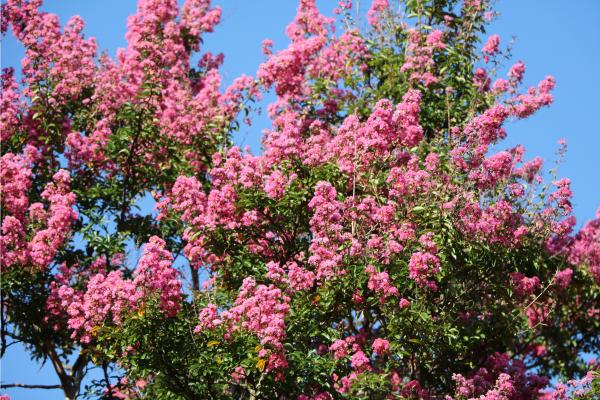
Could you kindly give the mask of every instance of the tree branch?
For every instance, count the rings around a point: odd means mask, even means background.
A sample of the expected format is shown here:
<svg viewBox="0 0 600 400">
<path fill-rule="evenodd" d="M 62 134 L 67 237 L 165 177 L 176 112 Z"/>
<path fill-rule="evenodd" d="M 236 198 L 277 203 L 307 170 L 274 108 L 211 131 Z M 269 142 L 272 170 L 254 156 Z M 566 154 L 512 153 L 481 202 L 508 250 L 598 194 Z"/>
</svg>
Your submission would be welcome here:
<svg viewBox="0 0 600 400">
<path fill-rule="evenodd" d="M 104 376 L 104 377 L 108 391 L 107 395 L 109 400 L 114 400 L 114 395 L 113 397 L 111 382 L 110 384 L 110 379 L 108 374 L 108 370 L 107 363 L 103 361 L 102 368 Z"/>
<path fill-rule="evenodd" d="M 62 385 L 33 385 L 17 383 L 13 383 L 11 384 L 0 384 L 0 388 L 2 389 L 11 388 L 16 388 L 35 389 L 62 389 Z"/>
<path fill-rule="evenodd" d="M 83 371 L 88 362 L 88 358 L 85 354 L 81 353 L 80 353 L 78 357 L 72 367 L 72 374 L 76 379 L 81 380 L 82 376 L 84 375 Z"/>
<path fill-rule="evenodd" d="M 3 357 L 5 353 L 7 348 L 8 348 L 6 338 L 6 333 L 5 326 L 6 326 L 4 308 L 5 310 L 4 299 L 4 294 L 0 292 L 0 331 L 1 329 L 0 338 L 0 357 Z"/>
<path fill-rule="evenodd" d="M 69 377 L 69 375 L 65 369 L 59 357 L 54 348 L 47 339 L 43 344 L 45 350 L 52 363 L 55 370 L 59 376 L 59 378 L 64 384 L 63 380 Z"/>
</svg>

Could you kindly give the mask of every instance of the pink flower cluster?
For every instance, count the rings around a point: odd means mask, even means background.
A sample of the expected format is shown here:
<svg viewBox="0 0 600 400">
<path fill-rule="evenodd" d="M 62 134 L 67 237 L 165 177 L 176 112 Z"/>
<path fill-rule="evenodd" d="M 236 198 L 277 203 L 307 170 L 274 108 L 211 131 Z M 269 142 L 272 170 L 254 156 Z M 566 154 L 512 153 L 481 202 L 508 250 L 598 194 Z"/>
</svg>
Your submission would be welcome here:
<svg viewBox="0 0 600 400">
<path fill-rule="evenodd" d="M 524 364 L 521 360 L 511 359 L 507 354 L 501 353 L 494 353 L 488 357 L 487 361 L 484 367 L 476 371 L 468 379 L 459 374 L 453 375 L 453 379 L 456 384 L 456 399 L 475 398 L 486 400 L 531 399 L 539 397 L 540 390 L 546 386 L 548 379 L 532 373 L 528 373 Z"/>
<path fill-rule="evenodd" d="M 573 194 L 570 188 L 570 181 L 568 178 L 564 178 L 552 183 L 557 187 L 556 191 L 550 194 L 550 199 L 556 202 L 557 208 L 561 213 L 561 214 L 566 216 L 571 214 L 572 210 L 571 199 Z"/>
<path fill-rule="evenodd" d="M 333 19 L 325 17 L 318 12 L 314 0 L 300 0 L 295 20 L 286 28 L 286 34 L 291 40 L 289 47 L 272 55 L 268 50 L 269 59 L 260 66 L 257 76 L 266 87 L 274 86 L 279 99 L 272 109 L 272 113 L 277 107 L 288 108 L 287 104 L 288 100 L 297 100 L 310 93 L 308 85 L 309 80 L 320 79 L 334 83 L 331 88 L 333 94 L 340 91 L 336 89 L 337 81 L 344 76 L 350 75 L 357 65 L 361 64 L 367 53 L 364 41 L 356 31 L 348 30 L 338 38 L 332 37 L 333 27 Z"/>
<path fill-rule="evenodd" d="M 0 77 L 1 84 L 0 101 L 0 140 L 4 142 L 15 134 L 19 124 L 18 114 L 20 114 L 22 105 L 18 89 L 18 85 L 14 78 L 14 68 L 4 68 Z"/>
<path fill-rule="evenodd" d="M 514 291 L 517 296 L 526 296 L 534 294 L 534 292 L 540 288 L 540 281 L 537 276 L 527 277 L 523 274 L 518 272 L 515 272 L 510 274 L 511 279 Z"/>
<path fill-rule="evenodd" d="M 311 255 L 308 260 L 316 269 L 316 278 L 320 279 L 332 277 L 336 274 L 342 274 L 345 272 L 338 268 L 341 264 L 345 253 L 339 251 L 340 245 L 351 238 L 351 235 L 343 231 L 342 218 L 342 203 L 336 200 L 337 193 L 334 187 L 328 182 L 318 182 L 315 188 L 315 193 L 308 206 L 313 211 L 313 215 L 310 221 L 311 230 L 313 237 L 310 246 Z"/>
<path fill-rule="evenodd" d="M 83 301 L 84 291 L 75 288 L 79 283 L 89 280 L 91 276 L 98 274 L 106 275 L 106 269 L 108 265 L 105 257 L 101 256 L 92 262 L 87 268 L 83 268 L 79 265 L 68 267 L 65 262 L 57 267 L 58 271 L 54 276 L 54 280 L 50 284 L 50 292 L 46 302 L 47 314 L 43 320 L 56 331 L 66 327 L 68 322 L 69 317 L 65 310 L 67 310 L 70 304 Z"/>
<path fill-rule="evenodd" d="M 111 321 L 119 326 L 123 321 L 124 313 L 137 310 L 139 301 L 143 294 L 138 291 L 132 281 L 124 279 L 120 271 L 112 271 L 108 275 L 98 274 L 90 278 L 85 293 L 81 295 L 68 286 L 62 286 L 58 292 L 61 297 L 61 305 L 66 308 L 69 317 L 68 327 L 73 330 L 72 337 L 77 338 L 82 343 L 90 343 L 106 321 Z"/>
<path fill-rule="evenodd" d="M 329 346 L 329 350 L 332 354 L 334 358 L 340 360 L 350 356 L 350 365 L 356 373 L 350 375 L 355 377 L 357 372 L 359 373 L 372 370 L 371 362 L 369 358 L 365 353 L 364 347 L 367 339 L 363 333 L 355 336 L 349 336 L 344 339 L 337 339 Z M 389 351 L 389 342 L 382 339 L 375 339 L 372 344 L 373 350 L 382 356 Z M 342 392 L 345 390 L 339 390 Z"/>
<path fill-rule="evenodd" d="M 258 357 L 267 357 L 266 372 L 286 367 L 287 363 L 283 349 L 283 341 L 286 337 L 285 328 L 286 330 L 285 318 L 289 310 L 289 297 L 283 294 L 281 290 L 272 285 L 257 285 L 253 278 L 246 278 L 241 287 L 234 305 L 231 309 L 223 311 L 219 317 L 215 304 L 210 304 L 200 311 L 199 322 L 194 331 L 200 333 L 207 329 L 213 329 L 223 324 L 227 327 L 226 336 L 230 335 L 233 330 L 242 329 L 254 333 L 260 339 L 260 343 L 263 348 L 259 351 Z"/>
<path fill-rule="evenodd" d="M 198 38 L 201 35 L 206 32 L 212 32 L 214 28 L 220 21 L 222 12 L 220 7 L 210 8 L 211 0 L 187 0 L 183 5 L 181 19 L 182 26 L 193 38 Z M 197 47 L 198 41 L 194 39 L 194 43 Z"/>
<path fill-rule="evenodd" d="M 145 246 L 143 254 L 135 271 L 133 279 L 125 279 L 121 271 L 112 271 L 107 274 L 99 273 L 91 277 L 87 283 L 87 288 L 83 293 L 75 290 L 64 281 L 62 286 L 58 288 L 57 295 L 60 299 L 62 307 L 66 308 L 69 317 L 68 324 L 69 328 L 73 330 L 72 337 L 83 343 L 90 343 L 104 324 L 110 322 L 116 325 L 122 324 L 126 315 L 138 311 L 143 313 L 145 305 L 152 296 L 158 296 L 161 310 L 166 317 L 173 317 L 180 310 L 182 298 L 181 282 L 178 278 L 178 273 L 172 266 L 172 256 L 165 248 L 165 241 L 153 235 Z"/>
<path fill-rule="evenodd" d="M 489 61 L 489 57 L 494 55 L 498 53 L 499 51 L 500 38 L 499 35 L 495 34 L 489 37 L 484 46 L 482 50 L 482 51 L 485 55 L 483 60 L 487 63 Z"/>
<path fill-rule="evenodd" d="M 277 283 L 284 284 L 290 292 L 305 290 L 310 289 L 315 284 L 315 274 L 311 271 L 300 266 L 299 266 L 297 262 L 290 262 L 286 263 L 285 268 L 280 267 L 280 264 L 272 261 L 267 264 L 267 272 L 266 277 Z"/>
<path fill-rule="evenodd" d="M 61 170 L 53 176 L 54 183 L 48 185 L 42 194 L 42 198 L 49 202 L 48 218 L 46 220 L 46 228 L 36 232 L 30 244 L 30 256 L 34 264 L 41 268 L 48 266 L 52 261 L 57 252 L 63 245 L 70 231 L 71 225 L 77 218 L 77 214 L 72 208 L 75 203 L 75 194 L 70 192 L 70 177 L 67 171 Z M 41 211 L 41 206 L 35 208 Z M 39 213 L 40 217 L 45 214 Z M 35 204 L 30 207 L 30 211 Z"/>
<path fill-rule="evenodd" d="M 437 255 L 438 251 L 438 247 L 433 241 L 433 233 L 428 233 L 423 235 L 419 238 L 419 242 L 423 247 L 425 251 L 418 251 L 412 254 L 409 263 L 409 277 L 415 281 L 418 285 L 430 288 L 432 290 L 437 290 L 437 284 L 433 281 L 429 280 L 429 278 L 440 272 L 440 261 Z"/>
<path fill-rule="evenodd" d="M 28 192 L 31 186 L 31 174 L 30 164 L 31 156 L 19 156 L 8 152 L 0 159 L 0 192 L 2 196 L 2 206 L 9 214 L 2 220 L 2 232 L 0 236 L 1 264 L 1 269 L 19 264 L 23 266 L 32 265 L 37 268 L 42 269 L 49 267 L 58 251 L 63 245 L 71 232 L 71 226 L 77 219 L 77 214 L 73 209 L 75 202 L 75 196 L 70 190 L 70 177 L 67 171 L 61 170 L 53 175 L 53 182 L 48 183 L 41 195 L 42 199 L 49 204 L 47 208 L 40 202 L 29 204 Z"/>
<path fill-rule="evenodd" d="M 367 13 L 367 20 L 369 24 L 373 27 L 377 28 L 379 26 L 381 17 L 384 13 L 389 7 L 389 0 L 373 0 L 369 9 Z"/>
<path fill-rule="evenodd" d="M 30 167 L 31 160 L 27 157 L 18 155 L 11 153 L 7 153 L 0 158 L 0 182 L 2 194 L 2 209 L 11 214 L 18 219 L 22 219 L 25 215 L 29 203 L 28 192 L 31 187 L 31 181 L 32 173 Z"/>
<path fill-rule="evenodd" d="M 520 118 L 525 118 L 531 115 L 543 107 L 550 105 L 553 101 L 553 97 L 550 92 L 554 89 L 556 83 L 554 78 L 552 76 L 548 76 L 538 84 L 538 89 L 531 87 L 526 94 L 519 95 L 509 101 L 514 104 L 513 111 L 514 115 Z"/>
<path fill-rule="evenodd" d="M 95 66 L 96 43 L 94 38 L 85 40 L 81 34 L 83 27 L 83 20 L 78 16 L 72 17 L 65 26 L 63 33 L 60 32 L 58 16 L 39 11 L 42 0 L 11 0 L 2 5 L 2 31 L 5 32 L 9 23 L 15 36 L 25 47 L 25 56 L 22 62 L 24 81 L 28 85 L 23 93 L 32 99 L 37 95 L 31 91 L 39 82 L 47 81 L 53 84 L 51 96 L 53 103 L 60 104 L 78 97 L 84 88 L 91 86 L 93 81 Z"/>
<path fill-rule="evenodd" d="M 553 389 L 545 392 L 541 398 L 543 400 L 567 400 L 575 398 L 583 398 L 592 388 L 592 383 L 597 375 L 593 371 L 589 371 L 583 378 L 570 380 L 565 383 L 561 382 L 557 383 Z"/>
<path fill-rule="evenodd" d="M 336 135 L 328 145 L 326 159 L 333 158 L 337 160 L 338 165 L 342 171 L 350 174 L 356 169 L 364 170 L 370 168 L 376 161 L 384 159 L 400 146 L 408 148 L 415 146 L 423 139 L 423 130 L 419 124 L 421 93 L 416 90 L 409 90 L 403 97 L 403 101 L 395 106 L 388 100 L 380 100 L 375 106 L 372 113 L 364 124 L 361 124 L 356 116 L 350 116 L 345 119 L 339 128 Z"/>
<path fill-rule="evenodd" d="M 572 281 L 573 271 L 571 268 L 565 268 L 565 269 L 557 272 L 554 277 L 554 282 L 558 290 L 564 290 L 568 288 L 571 284 Z"/>
<path fill-rule="evenodd" d="M 307 120 L 294 110 L 287 110 L 274 117 L 274 129 L 267 131 L 264 141 L 265 151 L 261 159 L 270 164 L 278 163 L 283 159 L 291 159 L 300 158 L 305 165 L 316 166 L 335 160 L 342 171 L 348 174 L 369 169 L 375 162 L 387 159 L 396 151 L 399 145 L 409 148 L 418 144 L 423 139 L 423 130 L 419 124 L 421 93 L 416 90 L 410 90 L 403 97 L 403 101 L 395 106 L 389 100 L 382 100 L 376 104 L 373 114 L 362 124 L 356 115 L 347 116 L 334 133 L 320 121 Z M 311 133 L 308 137 L 301 132 L 307 131 Z"/>
<path fill-rule="evenodd" d="M 20 93 L 12 70 L 3 71 L 0 125 L 3 141 L 27 133 L 23 154 L 5 153 L 0 162 L 3 217 L 1 238 L 2 268 L 17 266 L 52 267 L 77 218 L 69 173 L 58 168 L 66 162 L 77 184 L 128 177 L 139 182 L 145 190 L 159 188 L 159 221 L 182 223 L 185 256 L 193 269 L 206 268 L 210 275 L 203 290 L 218 290 L 218 295 L 199 312 L 195 333 L 230 343 L 236 332 L 260 344 L 257 356 L 281 380 L 288 365 L 286 322 L 296 298 L 322 308 L 322 292 L 347 283 L 356 286 L 334 299 L 344 312 L 326 323 L 342 332 L 330 346 L 322 342 L 313 343 L 318 356 L 334 358 L 333 386 L 343 394 L 366 373 L 385 374 L 393 390 L 403 396 L 427 398 L 429 393 L 412 371 L 388 368 L 397 347 L 387 336 L 387 311 L 392 310 L 394 320 L 423 312 L 423 301 L 446 295 L 443 288 L 455 283 L 446 243 L 453 238 L 484 249 L 510 251 L 544 235 L 546 252 L 567 257 L 571 267 L 543 274 L 512 265 L 507 279 L 515 295 L 502 300 L 522 309 L 532 329 L 550 320 L 553 302 L 543 297 L 525 307 L 539 292 L 566 295 L 580 286 L 580 279 L 590 277 L 600 284 L 600 215 L 574 236 L 570 182 L 560 179 L 540 215 L 528 215 L 522 210 L 529 193 L 537 190 L 542 163 L 539 157 L 524 163 L 522 146 L 492 154 L 489 147 L 507 135 L 503 124 L 511 118 L 524 118 L 552 103 L 553 77 L 548 77 L 522 95 L 517 92 L 526 68 L 520 61 L 492 84 L 493 69 L 477 68 L 465 83 L 476 95 L 497 101 L 466 120 L 433 127 L 429 123 L 431 98 L 446 100 L 451 114 L 455 89 L 438 90 L 445 78 L 438 66 L 455 39 L 458 22 L 448 14 L 443 25 L 406 30 L 408 41 L 403 51 L 402 101 L 383 98 L 365 86 L 356 91 L 353 82 L 367 83 L 366 64 L 371 46 L 356 29 L 334 36 L 334 21 L 318 13 L 314 0 L 300 0 L 296 17 L 286 32 L 292 44 L 275 54 L 270 40 L 264 42 L 265 61 L 259 68 L 256 81 L 243 75 L 222 92 L 221 55 L 203 54 L 196 68 L 189 67 L 194 52 L 200 51 L 202 34 L 213 31 L 222 13 L 207 0 L 185 0 L 180 12 L 177 0 L 139 0 L 137 13 L 128 20 L 127 48 L 119 51 L 115 62 L 104 56 L 96 58 L 95 41 L 82 37 L 83 21 L 74 16 L 61 31 L 57 16 L 38 11 L 42 1 L 10 0 L 3 7 L 2 31 L 9 26 L 27 49 L 23 66 L 25 89 Z M 60 331 L 66 324 L 81 344 L 91 343 L 102 328 L 121 325 L 129 318 L 142 318 L 154 303 L 167 318 L 180 317 L 184 298 L 181 277 L 164 240 L 152 236 L 131 278 L 124 272 L 123 257 L 99 257 L 90 265 L 59 265 L 51 283 L 45 323 Z M 456 398 L 533 399 L 547 381 L 528 372 L 523 361 L 498 353 L 466 377 L 455 374 Z M 274 88 L 278 100 L 268 108 L 273 124 L 263 137 L 264 153 L 256 157 L 235 147 L 225 148 L 229 131 L 246 98 L 259 98 L 258 90 Z M 145 136 L 114 157 L 108 157 L 119 137 L 112 130 L 130 128 L 128 118 L 138 121 Z M 366 16 L 374 34 L 383 33 L 383 17 L 394 16 L 388 0 L 374 0 Z M 238 276 L 230 280 L 228 268 L 238 260 L 238 251 L 255 263 L 239 288 Z M 455 318 L 469 324 L 494 319 L 494 313 L 487 310 L 458 310 Z M 499 54 L 500 38 L 493 34 L 482 48 L 485 62 Z M 464 1 L 466 19 L 486 11 L 485 1 Z M 86 128 L 70 116 L 73 101 L 90 120 Z M 252 373 L 236 362 L 231 378 L 240 384 Z M 157 176 L 141 176 L 127 160 L 155 170 Z M 303 398 L 328 399 L 320 388 L 309 388 Z M 356 98 L 364 90 L 376 98 L 364 108 Z M 547 349 L 537 343 L 526 351 L 540 357 Z M 43 189 L 36 181 L 54 173 L 52 181 Z M 50 105 L 47 113 L 36 113 L 38 102 Z M 46 133 L 45 122 L 58 128 Z M 350 9 L 349 1 L 340 2 L 341 9 Z M 36 98 L 41 85 L 49 89 Z M 591 306 L 587 316 L 600 312 Z M 173 171 L 184 175 L 171 180 Z M 435 322 L 446 316 L 430 315 Z M 233 294 L 222 302 L 222 293 Z"/>
<path fill-rule="evenodd" d="M 425 36 L 419 31 L 415 29 L 408 30 L 408 45 L 406 49 L 406 57 L 400 71 L 409 73 L 409 79 L 412 81 L 422 82 L 426 87 L 438 82 L 438 77 L 434 75 L 435 62 L 433 57 L 436 50 L 443 50 L 446 46 L 443 40 L 443 32 L 438 30 L 434 30 L 430 32 Z"/>
<path fill-rule="evenodd" d="M 513 83 L 521 83 L 525 72 L 526 67 L 524 63 L 520 61 L 516 63 L 510 68 L 508 75 Z"/>
<path fill-rule="evenodd" d="M 394 297 L 399 295 L 398 289 L 391 284 L 389 274 L 386 272 L 376 272 L 374 265 L 369 265 L 364 269 L 369 276 L 368 284 L 368 288 L 374 292 L 380 295 L 380 301 L 384 302 L 387 297 Z"/>
<path fill-rule="evenodd" d="M 483 113 L 469 121 L 463 131 L 468 143 L 472 145 L 488 145 L 506 137 L 506 132 L 502 126 L 510 115 L 510 109 L 503 105 L 497 104 L 483 112 Z"/>
<path fill-rule="evenodd" d="M 220 189 L 214 189 L 207 196 L 204 192 L 200 183 L 195 177 L 186 177 L 180 176 L 173 186 L 171 196 L 161 201 L 158 206 L 165 214 L 168 204 L 172 205 L 173 209 L 182 213 L 182 220 L 191 226 L 210 230 L 222 224 L 233 228 L 236 224 L 234 217 L 235 213 L 233 203 L 236 198 L 234 190 L 229 184 Z M 215 257 L 204 250 L 203 235 L 195 235 L 189 227 L 184 233 L 183 237 L 187 242 L 184 251 L 186 256 L 194 267 L 198 267 L 206 263 L 215 262 Z"/>
<path fill-rule="evenodd" d="M 507 200 L 499 200 L 483 210 L 478 204 L 470 202 L 465 204 L 459 212 L 460 219 L 458 223 L 459 228 L 466 234 L 475 238 L 479 238 L 493 244 L 498 243 L 506 246 L 510 246 L 519 243 L 522 237 L 527 234 L 529 228 L 523 225 L 523 217 L 513 209 L 513 207 Z"/>
<path fill-rule="evenodd" d="M 297 176 L 294 172 L 288 177 L 284 176 L 280 171 L 276 170 L 267 177 L 264 186 L 264 190 L 268 197 L 275 199 L 281 198 L 284 194 L 287 188 L 291 183 Z"/>
<path fill-rule="evenodd" d="M 182 294 L 181 289 L 181 284 L 178 271 L 172 267 L 173 258 L 170 252 L 165 249 L 165 242 L 154 235 L 144 247 L 144 251 L 142 256 L 135 271 L 133 283 L 135 287 L 145 292 L 159 293 L 160 297 L 160 307 L 165 315 L 171 317 L 175 316 L 181 307 Z"/>
<path fill-rule="evenodd" d="M 514 163 L 513 155 L 507 151 L 502 151 L 485 159 L 480 168 L 472 170 L 469 174 L 469 179 L 475 181 L 478 186 L 483 189 L 487 189 L 495 187 L 500 182 L 510 177 Z"/>
<path fill-rule="evenodd" d="M 18 40 L 24 45 L 26 52 L 23 62 L 23 95 L 32 99 L 34 105 L 42 101 L 62 115 L 56 122 L 62 131 L 67 147 L 66 156 L 73 170 L 83 170 L 92 166 L 99 172 L 119 173 L 119 160 L 107 159 L 105 152 L 117 114 L 126 104 L 136 109 L 137 114 L 155 114 L 161 129 L 160 136 L 177 141 L 188 148 L 184 155 L 200 171 L 204 171 L 206 163 L 197 161 L 205 156 L 198 148 L 198 142 L 209 143 L 217 130 L 228 128 L 239 111 L 245 98 L 258 95 L 254 80 L 243 75 L 224 91 L 220 91 L 221 79 L 217 71 L 218 62 L 209 62 L 210 55 L 203 56 L 199 72 L 190 67 L 192 52 L 200 50 L 200 35 L 211 31 L 220 20 L 221 8 L 211 8 L 209 0 L 186 0 L 180 12 L 176 0 L 139 0 L 137 13 L 128 20 L 127 49 L 119 49 L 115 62 L 103 55 L 96 59 L 96 46 L 94 38 L 86 39 L 82 36 L 83 22 L 78 16 L 69 19 L 62 32 L 57 15 L 40 11 L 41 0 L 11 0 L 2 5 L 2 32 L 10 27 Z M 3 73 L 2 110 L 2 140 L 16 133 L 16 114 L 21 108 L 19 96 L 11 72 Z M 67 111 L 60 112 L 72 100 L 78 100 L 86 108 L 94 108 L 94 117 L 89 122 L 95 128 L 73 133 Z M 47 133 L 38 125 L 39 114 L 32 111 L 31 115 L 23 114 L 22 128 L 28 131 L 28 143 L 40 148 L 41 152 L 50 158 Z M 154 139 L 133 146 L 138 156 L 162 169 L 166 163 L 172 163 L 163 151 L 156 148 Z M 195 78 L 190 79 L 190 70 L 194 71 Z M 48 86 L 48 90 L 37 90 Z"/>
<path fill-rule="evenodd" d="M 596 218 L 586 223 L 580 231 L 575 236 L 568 246 L 567 251 L 570 262 L 574 265 L 585 265 L 596 283 L 600 285 L 600 208 L 596 213 Z"/>
<path fill-rule="evenodd" d="M 373 351 L 379 355 L 384 355 L 390 352 L 390 346 L 389 342 L 385 339 L 378 338 L 373 341 L 372 345 Z"/>
</svg>

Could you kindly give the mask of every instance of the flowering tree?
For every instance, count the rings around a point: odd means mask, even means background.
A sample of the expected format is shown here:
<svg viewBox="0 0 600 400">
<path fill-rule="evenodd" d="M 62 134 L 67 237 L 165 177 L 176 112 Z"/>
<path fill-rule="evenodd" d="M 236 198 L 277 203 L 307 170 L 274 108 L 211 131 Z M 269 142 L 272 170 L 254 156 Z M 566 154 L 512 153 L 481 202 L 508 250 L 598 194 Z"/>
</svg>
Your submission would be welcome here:
<svg viewBox="0 0 600 400">
<path fill-rule="evenodd" d="M 366 399 L 405 398 L 492 399 L 591 398 L 599 393 L 594 364 L 585 361 L 583 353 L 600 353 L 600 213 L 575 233 L 569 180 L 553 176 L 545 183 L 541 158 L 527 159 L 522 145 L 501 151 L 495 145 L 506 137 L 505 122 L 528 117 L 553 101 L 554 78 L 546 77 L 535 87 L 521 89 L 525 65 L 517 61 L 505 77 L 496 76 L 509 55 L 496 34 L 485 38 L 485 25 L 495 15 L 484 0 L 373 1 L 363 22 L 349 1 L 340 1 L 332 19 L 319 13 L 313 0 L 300 0 L 296 17 L 286 30 L 290 45 L 273 53 L 271 40 L 263 42 L 264 61 L 254 78 L 242 76 L 223 91 L 218 70 L 224 56 L 203 53 L 196 68 L 189 61 L 201 48 L 201 36 L 217 26 L 222 12 L 207 0 L 186 0 L 180 10 L 176 0 L 139 0 L 137 13 L 128 20 L 127 46 L 113 59 L 97 53 L 95 39 L 83 37 L 83 20 L 74 16 L 62 29 L 56 16 L 40 11 L 41 0 L 8 0 L 2 7 L 2 33 L 10 30 L 26 49 L 20 85 L 11 69 L 3 70 L 1 103 L 2 283 L 2 355 L 13 340 L 22 342 L 35 360 L 52 363 L 66 397 L 189 399 Z M 255 156 L 232 145 L 232 135 L 253 101 L 272 88 L 278 99 L 267 109 L 273 125 L 263 136 L 263 153 Z M 84 374 L 93 366 L 102 369 L 104 380 L 83 387 Z M 139 209 L 140 199 L 153 195 L 158 215 Z M 139 260 L 130 255 L 137 247 L 143 249 Z M 551 376 L 567 382 L 549 386 Z"/>
</svg>

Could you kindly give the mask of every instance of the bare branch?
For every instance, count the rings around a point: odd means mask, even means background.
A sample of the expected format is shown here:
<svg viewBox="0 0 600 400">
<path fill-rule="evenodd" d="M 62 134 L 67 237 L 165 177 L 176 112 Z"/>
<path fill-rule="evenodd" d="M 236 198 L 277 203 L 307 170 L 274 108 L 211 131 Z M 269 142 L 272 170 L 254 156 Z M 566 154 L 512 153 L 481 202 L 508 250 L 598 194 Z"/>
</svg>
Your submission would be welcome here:
<svg viewBox="0 0 600 400">
<path fill-rule="evenodd" d="M 88 357 L 84 354 L 82 353 L 81 352 L 73 365 L 72 369 L 72 373 L 75 378 L 79 380 L 85 375 L 85 367 L 88 362 Z"/>
<path fill-rule="evenodd" d="M 62 389 L 62 385 L 32 385 L 17 383 L 13 383 L 11 384 L 0 384 L 0 388 L 2 389 L 11 388 L 16 388 L 35 389 Z"/>
</svg>

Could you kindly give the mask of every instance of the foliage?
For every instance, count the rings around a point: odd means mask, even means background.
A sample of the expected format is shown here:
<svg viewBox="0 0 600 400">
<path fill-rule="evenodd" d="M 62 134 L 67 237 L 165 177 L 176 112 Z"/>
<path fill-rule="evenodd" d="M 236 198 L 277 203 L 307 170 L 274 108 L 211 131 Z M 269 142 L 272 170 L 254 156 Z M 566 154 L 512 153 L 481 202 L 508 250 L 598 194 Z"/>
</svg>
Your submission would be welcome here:
<svg viewBox="0 0 600 400">
<path fill-rule="evenodd" d="M 222 91 L 218 69 L 224 56 L 203 53 L 197 68 L 189 62 L 201 49 L 201 36 L 217 26 L 222 11 L 207 0 L 186 0 L 180 10 L 175 0 L 139 0 L 137 13 L 128 21 L 127 46 L 113 59 L 97 53 L 95 39 L 82 36 L 83 21 L 75 16 L 61 29 L 57 16 L 40 11 L 41 0 L 8 0 L 2 7 L 2 32 L 11 31 L 26 49 L 20 85 L 9 68 L 2 74 L 2 237 L 2 355 L 9 339 L 23 342 L 35 360 L 52 362 L 66 397 L 188 399 L 358 399 L 427 398 L 532 399 L 593 398 L 598 392 L 596 366 L 583 357 L 600 351 L 600 213 L 575 233 L 568 178 L 545 182 L 541 158 L 526 161 L 523 146 L 498 151 L 508 120 L 526 118 L 551 103 L 555 79 L 549 76 L 523 92 L 524 63 L 516 62 L 505 77 L 496 77 L 510 55 L 495 34 L 480 43 L 494 14 L 487 2 L 479 0 L 407 0 L 397 4 L 374 0 L 364 19 L 349 1 L 340 1 L 333 19 L 320 14 L 312 0 L 300 0 L 295 20 L 286 28 L 290 46 L 275 53 L 269 40 L 262 44 L 266 59 L 253 78 L 242 76 Z M 271 89 L 278 97 L 267 109 L 273 125 L 263 136 L 263 153 L 255 156 L 232 145 L 232 137 L 242 118 L 248 119 L 254 101 Z M 101 368 L 104 379 L 81 387 L 90 367 Z M 150 199 L 156 200 L 156 213 L 139 206 Z M 568 383 L 548 385 L 553 376 Z"/>
</svg>

